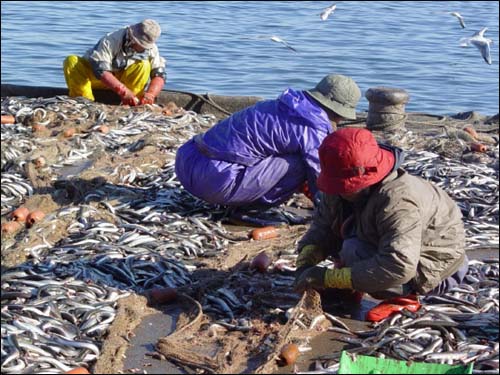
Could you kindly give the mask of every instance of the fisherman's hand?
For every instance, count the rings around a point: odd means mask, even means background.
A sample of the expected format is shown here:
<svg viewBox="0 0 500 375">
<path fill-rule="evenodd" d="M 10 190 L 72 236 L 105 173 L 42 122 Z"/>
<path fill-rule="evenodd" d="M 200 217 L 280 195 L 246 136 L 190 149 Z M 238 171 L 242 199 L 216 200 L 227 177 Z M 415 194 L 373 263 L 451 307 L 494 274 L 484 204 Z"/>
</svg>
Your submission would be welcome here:
<svg viewBox="0 0 500 375">
<path fill-rule="evenodd" d="M 320 262 L 325 259 L 320 249 L 315 245 L 311 244 L 305 246 L 301 249 L 299 253 L 296 262 L 296 266 L 298 270 L 304 266 L 314 266 Z"/>
<path fill-rule="evenodd" d="M 165 80 L 160 76 L 154 76 L 151 81 L 147 91 L 144 94 L 140 100 L 140 104 L 154 104 L 156 96 L 157 97 L 158 96 L 162 89 L 165 83 Z"/>
<path fill-rule="evenodd" d="M 304 265 L 304 266 L 296 268 L 295 273 L 294 271 L 295 281 L 296 283 L 300 276 L 300 275 L 308 269 L 312 267 L 308 265 Z"/>
<path fill-rule="evenodd" d="M 147 104 L 154 104 L 155 100 L 155 96 L 146 92 L 140 100 L 140 104 L 142 105 Z"/>
<path fill-rule="evenodd" d="M 104 84 L 120 96 L 122 104 L 134 106 L 138 104 L 139 100 L 133 93 L 133 92 L 129 89 L 121 82 L 109 71 L 105 71 L 102 75 L 100 79 Z"/>
<path fill-rule="evenodd" d="M 294 290 L 300 293 L 304 291 L 309 288 L 316 289 L 324 289 L 324 285 L 325 273 L 327 269 L 325 267 L 313 266 L 315 267 L 310 267 L 303 271 L 301 274 L 297 275 L 294 284 Z"/>
<path fill-rule="evenodd" d="M 323 267 L 315 266 L 306 270 L 296 278 L 294 285 L 294 289 L 299 292 L 303 292 L 306 288 L 321 289 L 329 288 L 346 289 L 352 289 L 351 272 L 351 268 L 346 267 L 338 269 L 328 269 Z"/>
<path fill-rule="evenodd" d="M 139 99 L 134 95 L 132 91 L 125 87 L 119 94 L 120 95 L 122 104 L 127 105 L 134 106 L 139 104 Z"/>
</svg>

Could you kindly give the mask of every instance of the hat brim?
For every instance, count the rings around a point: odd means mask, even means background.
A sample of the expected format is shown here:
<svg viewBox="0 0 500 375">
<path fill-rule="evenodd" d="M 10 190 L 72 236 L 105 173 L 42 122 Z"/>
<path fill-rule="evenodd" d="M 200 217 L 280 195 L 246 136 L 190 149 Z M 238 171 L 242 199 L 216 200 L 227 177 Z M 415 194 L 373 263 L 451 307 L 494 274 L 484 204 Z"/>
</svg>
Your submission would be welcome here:
<svg viewBox="0 0 500 375">
<path fill-rule="evenodd" d="M 383 180 L 392 170 L 394 168 L 395 158 L 391 151 L 380 148 L 379 154 L 377 156 L 377 171 L 369 174 L 347 178 L 332 176 L 331 175 L 328 170 L 321 170 L 320 174 L 317 180 L 318 189 L 327 194 L 335 195 L 344 194 L 353 194 L 365 188 L 373 185 Z"/>
<path fill-rule="evenodd" d="M 151 49 L 155 44 L 155 42 L 147 42 L 140 39 L 136 36 L 137 30 L 137 25 L 133 25 L 128 28 L 129 32 L 129 36 L 132 42 L 137 44 L 143 48 L 146 49 Z"/>
<path fill-rule="evenodd" d="M 326 107 L 330 109 L 339 115 L 347 119 L 353 120 L 356 119 L 356 113 L 355 108 L 349 107 L 338 102 L 331 100 L 327 98 L 319 91 L 315 89 L 305 91 Z"/>
<path fill-rule="evenodd" d="M 131 37 L 132 41 L 140 46 L 145 49 L 150 49 L 156 44 L 154 43 L 146 43 L 138 39 L 132 34 Z"/>
</svg>

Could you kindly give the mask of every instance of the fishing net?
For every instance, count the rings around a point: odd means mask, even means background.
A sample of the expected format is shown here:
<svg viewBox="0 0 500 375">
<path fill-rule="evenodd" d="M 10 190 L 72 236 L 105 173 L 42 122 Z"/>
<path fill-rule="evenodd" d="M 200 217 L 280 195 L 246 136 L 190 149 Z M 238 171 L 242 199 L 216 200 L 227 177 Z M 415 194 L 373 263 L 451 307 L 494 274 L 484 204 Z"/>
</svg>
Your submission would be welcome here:
<svg viewBox="0 0 500 375">
<path fill-rule="evenodd" d="M 270 354 L 267 357 L 264 363 L 255 370 L 255 373 L 271 373 L 276 370 L 277 362 L 279 358 L 282 347 L 289 342 L 294 342 L 295 340 L 303 335 L 299 333 L 301 328 L 308 328 L 316 316 L 323 314 L 320 294 L 316 291 L 312 289 L 308 289 L 304 293 L 289 317 L 288 321 L 279 332 L 274 343 L 274 347 Z M 296 327 L 299 329 L 294 331 Z"/>
<path fill-rule="evenodd" d="M 156 346 L 157 351 L 167 359 L 179 365 L 195 368 L 206 373 L 235 373 L 243 370 L 258 373 L 268 373 L 275 370 L 281 348 L 287 343 L 300 341 L 305 335 L 309 336 L 309 327 L 316 317 L 323 314 L 319 292 L 308 290 L 302 296 L 296 305 L 289 309 L 288 321 L 274 331 L 267 329 L 264 324 L 254 328 L 257 332 L 256 334 L 239 332 L 226 332 L 222 335 L 217 334 L 209 320 L 202 312 L 201 305 L 195 300 L 185 295 L 183 301 L 183 306 L 188 309 L 185 315 L 181 317 L 179 327 L 174 333 L 159 340 Z M 255 349 L 264 346 L 267 350 L 260 352 Z M 270 292 L 266 296 L 271 297 Z"/>
<path fill-rule="evenodd" d="M 208 372 L 218 372 L 223 366 L 223 362 L 219 355 L 212 355 L 199 349 L 206 346 L 201 337 L 197 337 L 197 333 L 203 321 L 203 313 L 202 308 L 199 302 L 184 294 L 181 294 L 178 299 L 184 311 L 178 319 L 176 331 L 170 335 L 159 340 L 156 346 L 157 351 L 170 360 L 181 365 L 191 366 L 197 368 L 202 369 Z M 193 347 L 192 340 L 195 336 L 198 344 Z"/>
</svg>

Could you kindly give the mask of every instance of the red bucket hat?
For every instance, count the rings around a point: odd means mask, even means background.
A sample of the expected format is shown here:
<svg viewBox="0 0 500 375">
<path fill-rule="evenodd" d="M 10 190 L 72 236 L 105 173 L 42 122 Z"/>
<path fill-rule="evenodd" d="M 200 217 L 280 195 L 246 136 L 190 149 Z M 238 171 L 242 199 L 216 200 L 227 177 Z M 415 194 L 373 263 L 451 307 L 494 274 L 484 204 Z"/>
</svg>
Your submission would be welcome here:
<svg viewBox="0 0 500 375">
<path fill-rule="evenodd" d="M 319 149 L 321 171 L 317 181 L 318 188 L 328 194 L 350 194 L 355 193 L 384 179 L 394 167 L 395 158 L 391 151 L 380 148 L 370 130 L 358 128 L 343 128 L 327 136 L 323 141 Z"/>
</svg>

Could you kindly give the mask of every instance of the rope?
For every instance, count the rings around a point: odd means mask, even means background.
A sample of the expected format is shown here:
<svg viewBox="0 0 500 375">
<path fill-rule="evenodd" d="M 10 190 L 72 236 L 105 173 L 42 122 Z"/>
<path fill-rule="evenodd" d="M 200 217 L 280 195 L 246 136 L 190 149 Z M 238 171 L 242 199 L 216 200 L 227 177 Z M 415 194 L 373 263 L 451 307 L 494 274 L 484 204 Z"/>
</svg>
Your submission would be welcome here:
<svg viewBox="0 0 500 375">
<path fill-rule="evenodd" d="M 303 294 L 301 298 L 297 303 L 287 323 L 280 330 L 277 334 L 274 344 L 274 348 L 270 354 L 266 358 L 265 362 L 254 371 L 255 374 L 273 373 L 275 369 L 275 362 L 280 356 L 280 354 L 283 344 L 288 341 L 291 332 L 296 322 L 304 312 L 303 308 L 308 308 L 307 304 L 316 299 L 320 298 L 318 292 L 312 289 L 307 289 Z M 320 308 L 322 312 L 321 306 Z"/>
<path fill-rule="evenodd" d="M 207 92 L 206 95 L 206 99 L 204 96 L 194 93 L 185 91 L 175 90 L 162 90 L 168 92 L 184 94 L 193 96 L 205 102 L 206 103 L 211 105 L 217 109 L 225 114 L 230 115 L 232 115 L 232 112 L 230 112 L 223 108 L 212 100 Z"/>
</svg>

